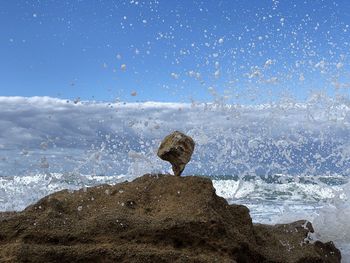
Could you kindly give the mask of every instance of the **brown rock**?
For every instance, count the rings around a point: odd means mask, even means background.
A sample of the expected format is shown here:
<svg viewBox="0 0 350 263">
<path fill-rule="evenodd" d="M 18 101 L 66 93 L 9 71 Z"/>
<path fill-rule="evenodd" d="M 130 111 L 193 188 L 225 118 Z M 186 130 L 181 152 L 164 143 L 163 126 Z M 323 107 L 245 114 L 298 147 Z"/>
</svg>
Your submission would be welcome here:
<svg viewBox="0 0 350 263">
<path fill-rule="evenodd" d="M 145 175 L 129 183 L 127 182 L 112 186 L 102 185 L 73 192 L 61 191 L 48 196 L 19 213 L 4 213 L 0 218 L 0 262 L 148 262 L 234 262 L 243 263 L 268 262 L 291 263 L 320 262 L 331 263 L 340 262 L 340 252 L 330 243 L 317 242 L 313 244 L 306 241 L 309 232 L 313 231 L 312 226 L 304 221 L 295 222 L 291 224 L 271 226 L 263 225 L 253 225 L 247 207 L 240 205 L 229 205 L 226 200 L 216 195 L 212 183 L 209 179 L 198 177 L 176 177 L 168 175 Z"/>
<path fill-rule="evenodd" d="M 164 138 L 158 150 L 157 155 L 163 160 L 165 160 L 171 163 L 173 171 L 175 176 L 180 176 L 184 169 L 186 165 L 190 160 L 194 150 L 195 144 L 192 138 L 178 131 L 175 131 L 169 135 Z"/>
</svg>

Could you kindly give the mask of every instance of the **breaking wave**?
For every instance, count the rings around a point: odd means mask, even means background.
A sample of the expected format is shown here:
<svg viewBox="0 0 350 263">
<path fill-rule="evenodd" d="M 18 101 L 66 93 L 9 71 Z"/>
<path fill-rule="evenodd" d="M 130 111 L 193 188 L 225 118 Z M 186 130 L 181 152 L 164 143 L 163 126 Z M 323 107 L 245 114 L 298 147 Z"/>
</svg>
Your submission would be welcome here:
<svg viewBox="0 0 350 263">
<path fill-rule="evenodd" d="M 173 130 L 181 130 L 194 138 L 196 147 L 193 158 L 186 168 L 185 173 L 211 177 L 218 194 L 233 202 L 248 205 L 254 222 L 269 223 L 279 223 L 303 218 L 312 221 L 317 233 L 314 237 L 324 241 L 333 240 L 340 247 L 345 258 L 350 258 L 350 225 L 348 221 L 350 214 L 349 198 L 350 188 L 348 180 L 350 172 L 350 104 L 347 100 L 333 99 L 318 93 L 302 104 L 287 100 L 272 104 L 244 106 L 240 105 L 211 104 L 158 103 L 154 102 L 136 103 L 75 102 L 45 97 L 0 97 L 0 211 L 20 210 L 50 193 L 64 189 L 74 190 L 103 183 L 113 184 L 121 181 L 130 180 L 145 173 L 154 172 L 170 172 L 170 165 L 156 157 L 156 150 L 162 138 Z"/>
</svg>

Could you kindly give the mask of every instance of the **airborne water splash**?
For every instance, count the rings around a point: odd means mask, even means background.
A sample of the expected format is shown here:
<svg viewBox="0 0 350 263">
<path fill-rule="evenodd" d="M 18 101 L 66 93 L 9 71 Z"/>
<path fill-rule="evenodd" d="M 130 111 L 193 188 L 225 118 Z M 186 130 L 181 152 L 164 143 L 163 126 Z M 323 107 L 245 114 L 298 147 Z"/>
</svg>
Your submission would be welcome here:
<svg viewBox="0 0 350 263">
<path fill-rule="evenodd" d="M 171 172 L 170 166 L 155 157 L 161 138 L 175 130 L 179 130 L 191 136 L 196 141 L 196 150 L 184 173 L 211 177 L 218 193 L 232 202 L 249 205 L 254 221 L 274 223 L 304 218 L 313 222 L 317 233 L 314 238 L 333 240 L 342 248 L 343 257 L 350 262 L 349 185 L 350 165 L 349 38 L 349 3 L 344 1 L 152 1 L 103 1 L 98 5 L 88 1 L 27 2 L 19 4 L 12 1 L 3 4 L 4 24 L 14 25 L 4 36 L 9 38 L 9 43 L 1 42 L 1 49 L 5 55 L 1 88 L 9 95 L 21 85 L 19 94 L 39 94 L 38 80 L 44 75 L 42 94 L 64 94 L 69 97 L 80 96 L 109 99 L 114 102 L 85 102 L 80 99 L 66 100 L 47 97 L 0 97 L 0 211 L 20 210 L 48 194 L 65 188 L 72 189 L 132 179 L 147 172 Z M 192 101 L 192 103 L 160 103 L 156 102 L 130 103 L 115 102 L 119 96 L 124 100 Z M 24 26 L 29 29 L 27 35 L 22 35 Z M 29 83 L 17 82 L 17 76 Z M 35 58 L 22 54 L 36 54 Z M 70 91 L 63 87 L 68 83 Z"/>
<path fill-rule="evenodd" d="M 123 180 L 130 180 L 147 172 L 169 172 L 171 168 L 156 157 L 156 151 L 163 136 L 178 128 L 193 137 L 197 145 L 193 158 L 186 168 L 185 173 L 211 176 L 218 193 L 230 201 L 249 205 L 254 221 L 272 223 L 289 221 L 304 218 L 313 222 L 318 234 L 314 237 L 324 240 L 333 240 L 348 254 L 350 226 L 347 221 L 350 210 L 347 201 L 350 193 L 348 179 L 350 168 L 350 108 L 347 103 L 320 96 L 311 98 L 307 103 L 296 103 L 289 101 L 281 103 L 250 106 L 215 104 L 147 103 L 97 103 L 85 102 L 73 103 L 51 98 L 0 97 L 1 106 L 7 111 L 1 111 L 0 162 L 1 181 L 0 188 L 0 207 L 1 211 L 20 210 L 49 193 L 66 188 L 73 189 L 104 183 L 114 183 Z M 19 103 L 22 111 L 16 110 Z"/>
</svg>

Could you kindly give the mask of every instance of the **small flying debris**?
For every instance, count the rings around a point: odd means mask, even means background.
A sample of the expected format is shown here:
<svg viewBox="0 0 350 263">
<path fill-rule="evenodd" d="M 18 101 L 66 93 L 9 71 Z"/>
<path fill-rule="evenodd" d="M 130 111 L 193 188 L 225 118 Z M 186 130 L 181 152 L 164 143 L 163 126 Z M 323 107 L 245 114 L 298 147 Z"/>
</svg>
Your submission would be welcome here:
<svg viewBox="0 0 350 263">
<path fill-rule="evenodd" d="M 74 104 L 76 104 L 80 102 L 80 97 L 77 97 L 74 101 L 73 100 Z"/>
</svg>

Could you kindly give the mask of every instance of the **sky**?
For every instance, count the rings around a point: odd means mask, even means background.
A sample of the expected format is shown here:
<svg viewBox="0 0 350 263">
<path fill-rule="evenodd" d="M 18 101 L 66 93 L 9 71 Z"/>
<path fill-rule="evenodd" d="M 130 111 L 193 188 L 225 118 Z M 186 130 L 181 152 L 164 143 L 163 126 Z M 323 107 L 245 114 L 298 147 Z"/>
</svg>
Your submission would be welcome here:
<svg viewBox="0 0 350 263">
<path fill-rule="evenodd" d="M 350 78 L 349 72 L 350 32 L 350 1 L 290 0 L 213 1 L 118 0 L 68 0 L 64 1 L 52 0 L 5 0 L 0 2 L 0 96 L 47 96 L 74 100 L 191 102 L 196 101 L 263 103 L 282 99 L 305 100 L 316 91 L 332 96 L 349 96 Z"/>
</svg>

